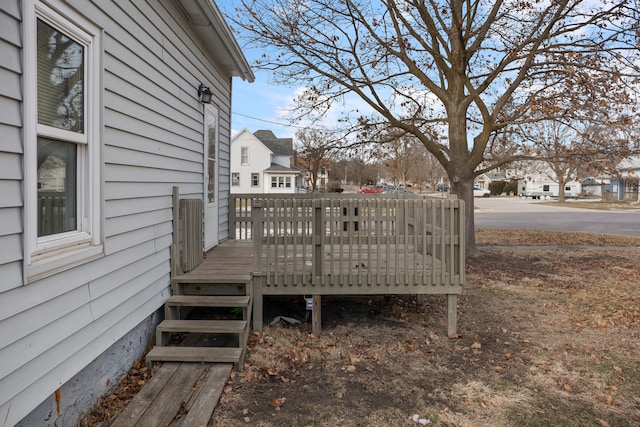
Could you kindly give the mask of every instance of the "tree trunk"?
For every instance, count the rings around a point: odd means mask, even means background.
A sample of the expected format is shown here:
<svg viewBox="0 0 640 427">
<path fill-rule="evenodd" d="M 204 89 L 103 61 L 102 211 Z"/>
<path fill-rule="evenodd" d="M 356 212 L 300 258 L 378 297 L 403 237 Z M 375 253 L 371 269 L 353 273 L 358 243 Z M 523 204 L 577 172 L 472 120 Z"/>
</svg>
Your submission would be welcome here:
<svg viewBox="0 0 640 427">
<path fill-rule="evenodd" d="M 565 195 L 565 180 L 559 176 L 558 181 L 559 188 L 558 191 L 558 202 L 564 202 L 566 198 Z"/>
<path fill-rule="evenodd" d="M 477 251 L 475 239 L 474 196 L 473 195 L 474 177 L 472 176 L 454 183 L 451 179 L 451 192 L 457 195 L 458 198 L 464 201 L 465 205 L 465 222 L 464 226 L 465 236 L 465 243 L 466 257 L 475 255 Z"/>
</svg>

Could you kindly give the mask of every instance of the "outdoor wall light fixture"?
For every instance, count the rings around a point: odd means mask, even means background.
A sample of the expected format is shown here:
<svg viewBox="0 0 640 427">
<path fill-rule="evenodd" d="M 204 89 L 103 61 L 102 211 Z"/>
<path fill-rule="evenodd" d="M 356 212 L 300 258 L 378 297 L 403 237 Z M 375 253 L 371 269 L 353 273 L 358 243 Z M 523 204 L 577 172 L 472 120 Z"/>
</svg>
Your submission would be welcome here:
<svg viewBox="0 0 640 427">
<path fill-rule="evenodd" d="M 211 103 L 212 93 L 210 89 L 211 88 L 204 86 L 201 82 L 198 89 L 198 95 L 200 102 L 205 103 Z"/>
</svg>

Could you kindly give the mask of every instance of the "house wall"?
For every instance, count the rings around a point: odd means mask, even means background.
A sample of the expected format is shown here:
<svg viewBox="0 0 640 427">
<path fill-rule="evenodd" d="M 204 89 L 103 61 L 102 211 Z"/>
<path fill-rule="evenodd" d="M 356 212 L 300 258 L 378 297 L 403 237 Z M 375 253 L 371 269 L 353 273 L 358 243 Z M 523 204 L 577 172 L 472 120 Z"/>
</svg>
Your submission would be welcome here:
<svg viewBox="0 0 640 427">
<path fill-rule="evenodd" d="M 68 0 L 71 7 L 104 30 L 103 37 L 101 172 L 102 192 L 101 206 L 104 253 L 95 259 L 41 279 L 27 282 L 23 276 L 23 167 L 24 143 L 21 132 L 23 109 L 22 56 L 33 52 L 22 52 L 22 0 L 3 0 L 0 4 L 0 195 L 0 399 L 0 422 L 6 427 L 16 424 L 43 402 L 55 402 L 54 392 L 61 389 L 60 410 L 29 416 L 27 425 L 75 425 L 70 410 L 88 395 L 98 398 L 126 369 L 113 345 L 151 319 L 169 295 L 170 272 L 169 247 L 172 241 L 171 186 L 179 184 L 181 194 L 188 197 L 203 197 L 203 105 L 196 99 L 198 83 L 202 82 L 211 87 L 219 109 L 220 233 L 221 242 L 229 236 L 227 223 L 231 78 L 215 65 L 172 0 L 138 2 L 97 0 Z M 102 369 L 81 387 L 68 386 L 84 376 L 79 373 L 99 357 Z M 148 345 L 144 339 L 130 341 L 132 355 Z"/>
<path fill-rule="evenodd" d="M 272 152 L 259 140 L 251 133 L 247 130 L 243 130 L 237 135 L 236 135 L 231 143 L 231 171 L 240 174 L 240 186 L 231 186 L 231 193 L 237 194 L 250 193 L 266 193 L 270 184 L 266 181 L 271 179 L 262 172 L 271 166 L 272 158 Z M 241 165 L 241 147 L 249 147 L 249 165 Z M 258 187 L 251 187 L 251 173 L 259 173 L 260 182 Z"/>
<path fill-rule="evenodd" d="M 286 167 L 291 167 L 291 158 L 290 156 L 280 155 L 274 155 L 271 161 L 276 164 Z"/>
<path fill-rule="evenodd" d="M 20 32 L 21 18 L 19 0 L 7 0 L 0 3 L 0 74 L 0 195 L 0 272 L 0 294 L 22 285 L 22 251 L 21 244 L 22 222 L 22 197 L 21 193 L 22 171 L 22 144 L 21 137 L 22 117 L 21 113 L 22 97 L 21 83 L 22 66 L 20 57 L 22 44 Z M 2 339 L 3 331 L 0 328 L 0 347 Z"/>
</svg>

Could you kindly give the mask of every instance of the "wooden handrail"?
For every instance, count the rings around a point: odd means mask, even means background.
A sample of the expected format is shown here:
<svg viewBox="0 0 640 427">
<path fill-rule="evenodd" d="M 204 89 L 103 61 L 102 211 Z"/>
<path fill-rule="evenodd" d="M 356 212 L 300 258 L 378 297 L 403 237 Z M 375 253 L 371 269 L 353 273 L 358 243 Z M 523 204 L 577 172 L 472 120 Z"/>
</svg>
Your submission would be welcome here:
<svg viewBox="0 0 640 427">
<path fill-rule="evenodd" d="M 464 210 L 462 202 L 456 199 L 389 197 L 325 197 L 265 195 L 251 195 L 251 216 L 243 215 L 244 221 L 252 224 L 251 232 L 254 242 L 254 273 L 265 277 L 265 286 L 301 288 L 305 287 L 326 290 L 333 287 L 348 287 L 355 291 L 360 287 L 437 286 L 460 286 L 464 281 Z"/>
</svg>

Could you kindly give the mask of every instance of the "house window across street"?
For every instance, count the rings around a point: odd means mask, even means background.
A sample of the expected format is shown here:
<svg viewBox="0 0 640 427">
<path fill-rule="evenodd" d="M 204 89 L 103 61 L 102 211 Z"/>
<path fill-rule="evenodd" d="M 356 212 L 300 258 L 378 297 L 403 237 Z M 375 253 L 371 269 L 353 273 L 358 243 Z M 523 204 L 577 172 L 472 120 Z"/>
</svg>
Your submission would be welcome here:
<svg viewBox="0 0 640 427">
<path fill-rule="evenodd" d="M 247 147 L 241 147 L 241 165 L 249 165 L 249 148 Z"/>
<path fill-rule="evenodd" d="M 254 187 L 258 187 L 259 185 L 259 173 L 252 173 L 251 176 L 251 186 Z"/>
<path fill-rule="evenodd" d="M 273 176 L 271 179 L 271 187 L 274 188 L 291 188 L 291 186 L 292 182 L 291 177 L 277 176 Z"/>
<path fill-rule="evenodd" d="M 232 174 L 232 186 L 239 186 L 240 184 L 240 174 L 236 172 L 235 172 L 233 173 Z"/>
<path fill-rule="evenodd" d="M 32 19 L 25 19 L 25 93 L 25 235 L 27 242 L 25 246 L 25 258 L 28 265 L 41 263 L 48 266 L 29 270 L 27 275 L 35 275 L 76 262 L 82 258 L 100 253 L 100 176 L 99 172 L 100 86 L 100 31 L 72 10 L 55 10 L 37 1 L 32 1 L 27 13 L 33 13 Z M 71 254 L 70 259 L 60 256 L 60 248 L 68 248 L 63 252 Z"/>
</svg>

